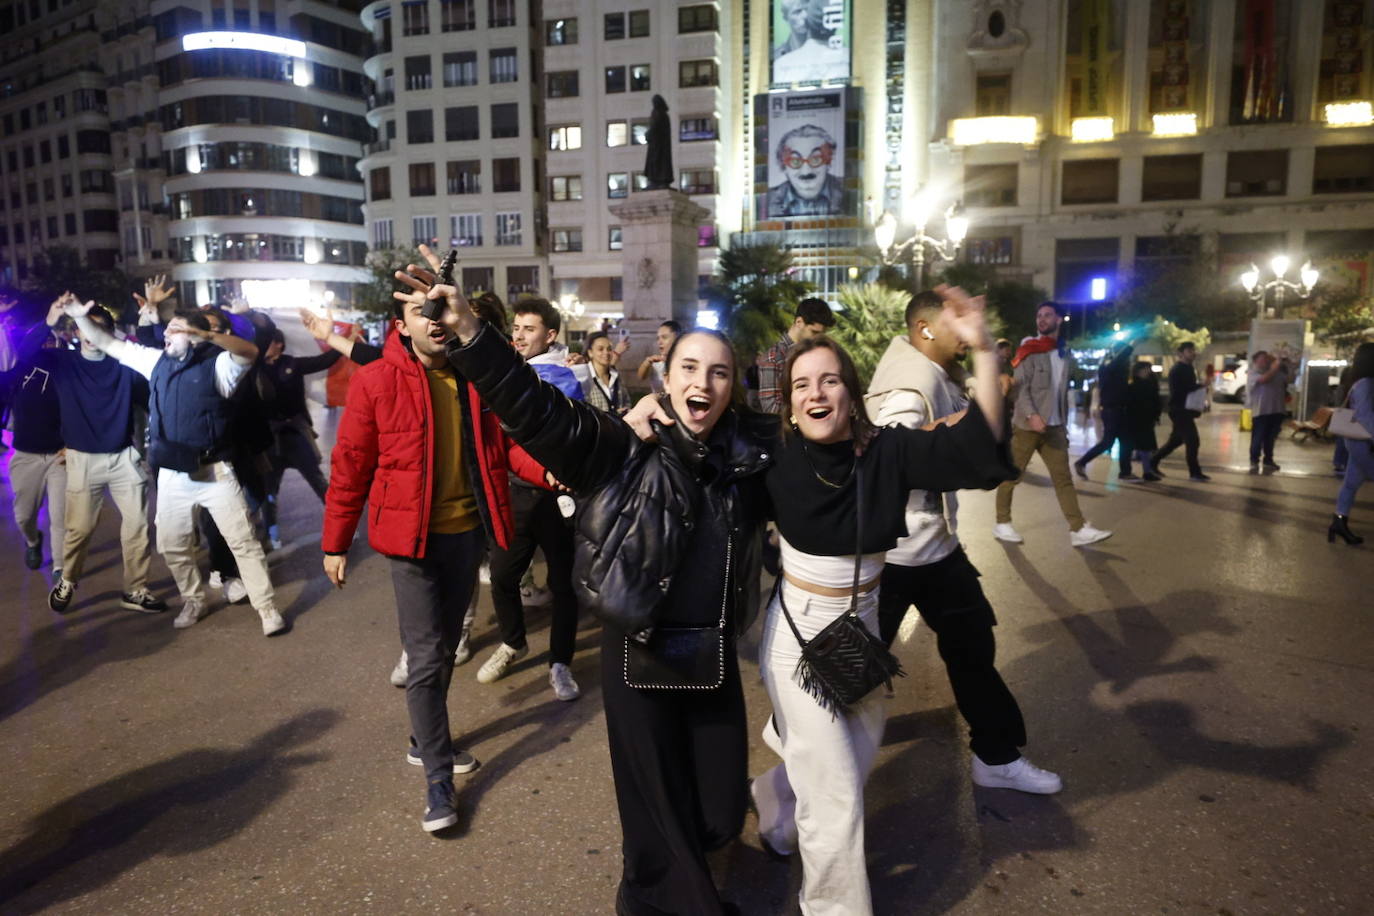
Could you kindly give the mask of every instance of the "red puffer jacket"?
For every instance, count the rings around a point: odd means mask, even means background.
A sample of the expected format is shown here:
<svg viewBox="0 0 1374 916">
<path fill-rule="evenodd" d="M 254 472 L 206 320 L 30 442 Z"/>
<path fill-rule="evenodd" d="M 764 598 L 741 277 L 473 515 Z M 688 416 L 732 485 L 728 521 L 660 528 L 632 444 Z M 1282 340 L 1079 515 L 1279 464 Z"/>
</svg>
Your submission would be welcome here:
<svg viewBox="0 0 1374 916">
<path fill-rule="evenodd" d="M 331 461 L 330 481 L 325 504 L 322 549 L 327 553 L 346 553 L 352 541 L 366 501 L 369 505 L 368 543 L 381 554 L 414 558 L 424 557 L 431 509 L 434 453 L 432 434 L 434 417 L 429 386 L 422 367 L 396 333 L 390 334 L 383 348 L 383 357 L 362 367 L 352 378 Z M 543 467 L 506 437 L 495 414 L 483 405 L 473 387 L 460 379 L 463 421 L 463 459 L 482 519 L 497 546 L 508 547 L 513 524 L 509 500 L 509 472 L 541 487 L 546 486 Z"/>
</svg>

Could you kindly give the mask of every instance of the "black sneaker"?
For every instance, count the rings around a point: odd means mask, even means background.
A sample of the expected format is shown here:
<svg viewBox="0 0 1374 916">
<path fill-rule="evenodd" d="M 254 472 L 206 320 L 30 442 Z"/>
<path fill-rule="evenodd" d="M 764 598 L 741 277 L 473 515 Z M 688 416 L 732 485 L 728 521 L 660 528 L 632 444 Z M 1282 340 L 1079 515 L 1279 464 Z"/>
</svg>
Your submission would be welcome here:
<svg viewBox="0 0 1374 916">
<path fill-rule="evenodd" d="M 40 568 L 43 561 L 42 546 L 43 540 L 42 533 L 39 531 L 37 543 L 26 547 L 24 562 L 27 568 L 31 570 L 36 570 Z"/>
<path fill-rule="evenodd" d="M 1196 482 L 1209 482 L 1212 478 L 1204 473 L 1199 472 L 1199 473 L 1190 475 L 1190 480 Z"/>
<path fill-rule="evenodd" d="M 428 784 L 427 797 L 427 809 L 422 820 L 422 828 L 427 832 L 434 832 L 454 825 L 458 820 L 455 802 L 455 790 L 451 779 L 444 779 Z"/>
<path fill-rule="evenodd" d="M 128 593 L 123 594 L 120 603 L 122 608 L 150 614 L 165 612 L 168 607 L 165 602 L 144 589 L 132 594 Z"/>
<path fill-rule="evenodd" d="M 64 579 L 59 579 L 48 595 L 48 603 L 51 610 L 60 614 L 67 613 L 74 596 L 75 584 Z"/>
<path fill-rule="evenodd" d="M 1086 471 L 1086 468 L 1083 462 L 1078 461 L 1073 464 L 1074 470 L 1079 478 L 1084 480 L 1088 480 L 1089 476 Z"/>
<path fill-rule="evenodd" d="M 1118 480 L 1129 481 L 1139 481 L 1141 478 L 1137 475 L 1131 472 L 1118 474 Z"/>
<path fill-rule="evenodd" d="M 480 765 L 474 756 L 468 752 L 459 748 L 455 745 L 452 750 L 453 756 L 453 773 L 459 775 L 469 773 L 477 769 Z M 418 750 L 415 740 L 411 736 L 406 758 L 407 763 L 414 766 L 423 766 L 423 762 Z"/>
<path fill-rule="evenodd" d="M 1147 472 L 1142 479 L 1147 482 L 1157 482 L 1163 479 L 1162 476 L 1157 473 L 1151 472 Z"/>
<path fill-rule="evenodd" d="M 1276 462 L 1268 461 L 1263 463 L 1263 468 L 1265 472 L 1278 472 L 1281 468 Z"/>
</svg>

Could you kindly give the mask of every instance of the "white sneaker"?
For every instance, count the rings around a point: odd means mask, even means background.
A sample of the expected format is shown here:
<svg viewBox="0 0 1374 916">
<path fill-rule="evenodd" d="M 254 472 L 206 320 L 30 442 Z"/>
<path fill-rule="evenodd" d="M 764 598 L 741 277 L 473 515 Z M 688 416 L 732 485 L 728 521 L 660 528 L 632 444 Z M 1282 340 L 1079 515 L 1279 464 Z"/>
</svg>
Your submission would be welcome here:
<svg viewBox="0 0 1374 916">
<path fill-rule="evenodd" d="M 1112 536 L 1112 532 L 1094 528 L 1090 523 L 1086 522 L 1078 530 L 1071 532 L 1071 546 L 1076 547 L 1087 546 L 1106 539 Z"/>
<path fill-rule="evenodd" d="M 471 627 L 464 627 L 461 631 L 460 640 L 456 648 L 454 662 L 455 667 L 460 666 L 467 662 L 471 658 L 472 654 L 470 643 Z"/>
<path fill-rule="evenodd" d="M 555 663 L 550 666 L 549 675 L 549 681 L 559 701 L 571 701 L 577 699 L 580 695 L 580 689 L 572 675 L 568 665 L 560 663 Z"/>
<path fill-rule="evenodd" d="M 217 570 L 212 570 L 208 579 L 208 584 L 210 588 L 221 588 L 223 585 L 223 581 L 221 573 Z"/>
<path fill-rule="evenodd" d="M 182 610 L 173 621 L 173 627 L 180 629 L 188 628 L 196 624 L 205 614 L 204 606 L 200 602 L 192 601 L 186 601 Z"/>
<path fill-rule="evenodd" d="M 500 678 L 505 674 L 510 664 L 528 655 L 528 647 L 517 649 L 503 643 L 494 650 L 492 654 L 480 668 L 477 673 L 477 680 L 481 683 L 491 683 Z"/>
<path fill-rule="evenodd" d="M 549 604 L 553 598 L 549 589 L 531 585 L 521 587 L 520 594 L 522 606 L 541 606 Z"/>
<path fill-rule="evenodd" d="M 227 578 L 223 580 L 223 593 L 226 603 L 231 605 L 240 603 L 247 599 L 248 593 L 246 587 L 240 578 Z"/>
<path fill-rule="evenodd" d="M 287 623 L 278 610 L 272 609 L 267 611 L 259 611 L 262 622 L 262 630 L 264 635 L 270 637 L 287 631 Z"/>
<path fill-rule="evenodd" d="M 1037 767 L 1022 757 L 1008 764 L 993 766 L 984 763 L 976 754 L 972 756 L 972 780 L 976 785 L 987 788 L 1005 788 L 1027 793 L 1044 795 L 1055 794 L 1062 790 L 1062 780 L 1057 774 Z"/>
<path fill-rule="evenodd" d="M 1024 538 L 1014 529 L 1010 523 L 999 523 L 994 525 L 993 534 L 996 539 L 1006 542 L 1019 544 L 1024 542 Z"/>
<path fill-rule="evenodd" d="M 403 688 L 406 686 L 408 677 L 408 657 L 405 651 L 403 650 L 398 661 L 392 671 L 389 677 L 390 683 L 397 687 Z"/>
<path fill-rule="evenodd" d="M 479 581 L 484 584 L 490 584 L 491 580 L 490 573 L 490 567 L 488 561 L 483 561 L 479 567 Z"/>
</svg>

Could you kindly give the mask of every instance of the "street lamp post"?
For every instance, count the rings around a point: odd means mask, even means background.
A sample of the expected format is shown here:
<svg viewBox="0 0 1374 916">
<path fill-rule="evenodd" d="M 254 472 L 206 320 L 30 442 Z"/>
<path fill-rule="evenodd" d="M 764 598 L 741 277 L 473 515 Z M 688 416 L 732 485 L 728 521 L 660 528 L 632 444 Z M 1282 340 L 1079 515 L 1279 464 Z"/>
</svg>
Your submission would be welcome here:
<svg viewBox="0 0 1374 916">
<path fill-rule="evenodd" d="M 1275 278 L 1261 284 L 1260 269 L 1254 263 L 1238 278 L 1249 296 L 1257 305 L 1256 317 L 1263 320 L 1267 294 L 1272 290 L 1275 295 L 1275 306 L 1278 317 L 1282 318 L 1284 298 L 1288 292 L 1297 293 L 1301 300 L 1310 296 L 1319 278 L 1319 271 L 1307 260 L 1300 269 L 1298 283 L 1286 278 L 1292 262 L 1287 256 L 1280 254 L 1271 259 L 1270 266 Z"/>
<path fill-rule="evenodd" d="M 904 242 L 896 243 L 897 219 L 886 209 L 874 224 L 874 235 L 884 263 L 890 265 L 906 260 L 910 262 L 910 275 L 915 279 L 918 290 L 925 287 L 926 246 L 932 250 L 933 260 L 954 260 L 966 237 L 970 221 L 957 213 L 957 205 L 951 205 L 945 212 L 946 238 L 940 239 L 927 235 L 926 230 L 933 203 L 932 196 L 923 189 L 913 196 L 908 205 L 908 219 L 914 226 L 914 234 Z"/>
</svg>

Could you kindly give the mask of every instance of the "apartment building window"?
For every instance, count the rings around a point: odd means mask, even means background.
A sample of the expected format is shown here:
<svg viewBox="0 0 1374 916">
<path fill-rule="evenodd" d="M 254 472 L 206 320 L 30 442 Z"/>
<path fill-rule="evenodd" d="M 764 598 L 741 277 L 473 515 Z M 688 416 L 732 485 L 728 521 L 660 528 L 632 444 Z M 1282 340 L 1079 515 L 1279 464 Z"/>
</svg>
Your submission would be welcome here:
<svg viewBox="0 0 1374 916">
<path fill-rule="evenodd" d="M 580 125 L 558 125 L 548 127 L 548 149 L 556 151 L 564 151 L 582 149 L 582 129 Z"/>
<path fill-rule="evenodd" d="M 580 176 L 554 176 L 550 178 L 550 198 L 554 201 L 579 201 L 583 199 L 582 180 Z"/>
<path fill-rule="evenodd" d="M 443 83 L 445 87 L 474 86 L 478 84 L 477 55 L 476 51 L 460 51 L 458 52 L 446 52 L 443 57 Z"/>
<path fill-rule="evenodd" d="M 518 78 L 518 58 L 517 49 L 513 48 L 492 49 L 489 56 L 490 68 L 490 82 L 495 83 L 503 83 L 516 82 Z M 574 90 L 572 94 L 576 95 L 574 82 Z"/>
<path fill-rule="evenodd" d="M 642 37 L 648 37 L 650 34 L 650 10 L 635 10 L 629 13 L 629 37 L 633 38 Z"/>
<path fill-rule="evenodd" d="M 649 126 L 649 119 L 635 119 L 630 122 L 630 137 L 632 145 L 646 145 Z"/>
<path fill-rule="evenodd" d="M 472 194 L 481 193 L 481 160 L 476 160 L 448 161 L 446 168 L 447 172 L 447 193 L 451 195 Z"/>
<path fill-rule="evenodd" d="M 604 14 L 603 40 L 619 40 L 626 38 L 626 18 L 624 12 Z"/>
<path fill-rule="evenodd" d="M 1374 191 L 1374 145 L 1358 145 L 1317 147 L 1315 153 L 1312 188 L 1315 194 L 1349 193 Z"/>
<path fill-rule="evenodd" d="M 1118 200 L 1119 159 L 1087 159 L 1064 161 L 1062 172 L 1061 201 L 1064 205 L 1114 203 Z"/>
<path fill-rule="evenodd" d="M 44 202 L 54 201 L 56 197 L 55 185 L 54 180 L 50 177 L 42 179 L 43 195 Z"/>
<path fill-rule="evenodd" d="M 474 292 L 492 290 L 494 286 L 494 267 L 463 267 L 461 272 L 463 289 L 470 294 Z"/>
<path fill-rule="evenodd" d="M 429 33 L 429 5 L 428 0 L 406 0 L 402 4 L 403 36 L 412 36 L 425 35 Z"/>
<path fill-rule="evenodd" d="M 445 132 L 446 140 L 452 142 L 480 140 L 479 109 L 476 105 L 445 108 Z"/>
<path fill-rule="evenodd" d="M 608 250 L 615 251 L 623 250 L 623 238 L 622 227 L 618 226 L 613 226 L 608 228 Z"/>
<path fill-rule="evenodd" d="M 981 238 L 970 238 L 965 241 L 965 257 L 968 263 L 983 265 L 1009 265 L 1015 263 L 1015 239 L 1011 236 L 996 236 Z"/>
<path fill-rule="evenodd" d="M 58 224 L 56 216 L 50 216 L 46 218 L 46 226 L 47 236 L 50 240 L 58 238 Z"/>
<path fill-rule="evenodd" d="M 650 64 L 641 64 L 639 65 L 633 65 L 629 68 L 630 78 L 630 91 L 634 92 L 650 90 Z"/>
<path fill-rule="evenodd" d="M 407 133 L 407 142 L 411 144 L 428 143 L 433 142 L 434 137 L 433 130 L 433 112 L 429 109 L 406 111 Z"/>
<path fill-rule="evenodd" d="M 633 190 L 637 192 L 647 190 L 648 186 L 648 180 L 642 171 L 633 171 L 631 174 L 631 179 Z"/>
<path fill-rule="evenodd" d="M 627 83 L 627 67 L 621 66 L 605 67 L 605 92 L 608 94 L 625 92 Z"/>
<path fill-rule="evenodd" d="M 679 120 L 679 140 L 683 142 L 708 141 L 717 139 L 718 133 L 718 123 L 716 117 L 706 116 L 684 117 Z"/>
<path fill-rule="evenodd" d="M 393 235 L 393 223 L 391 219 L 379 219 L 372 222 L 372 244 L 374 248 L 391 248 L 394 242 Z"/>
<path fill-rule="evenodd" d="M 716 190 L 716 174 L 714 170 L 706 169 L 696 169 L 694 170 L 682 170 L 680 174 L 679 186 L 683 194 L 714 194 Z"/>
<path fill-rule="evenodd" d="M 679 62 L 679 88 L 706 87 L 716 86 L 718 82 L 718 70 L 716 61 L 709 60 L 688 60 Z"/>
<path fill-rule="evenodd" d="M 431 216 L 414 216 L 412 220 L 412 244 L 416 246 L 423 244 L 434 246 L 438 242 L 437 231 L 437 217 Z"/>
<path fill-rule="evenodd" d="M 1004 72 L 999 73 L 981 73 L 977 75 L 975 94 L 975 112 L 978 117 L 1010 115 L 1011 111 L 1011 74 Z"/>
<path fill-rule="evenodd" d="M 431 56 L 427 55 L 406 57 L 404 61 L 405 83 L 407 90 L 413 91 L 426 90 L 432 88 Z"/>
<path fill-rule="evenodd" d="M 518 103 L 496 103 L 491 106 L 491 137 L 496 138 L 514 138 L 519 136 L 519 110 Z"/>
<path fill-rule="evenodd" d="M 1202 177 L 1202 154 L 1185 154 L 1183 155 L 1145 156 L 1143 162 L 1141 197 L 1142 201 L 1195 200 L 1200 198 Z"/>
<path fill-rule="evenodd" d="M 455 247 L 479 247 L 483 244 L 481 220 L 481 213 L 468 213 L 451 215 L 451 244 Z"/>
<path fill-rule="evenodd" d="M 74 185 L 72 177 L 69 173 L 60 175 L 60 180 L 63 198 L 72 198 L 74 191 Z"/>
<path fill-rule="evenodd" d="M 716 225 L 709 223 L 698 226 L 698 233 L 697 244 L 699 248 L 709 247 L 715 247 L 718 243 L 718 235 Z"/>
<path fill-rule="evenodd" d="M 1081 302 L 1090 300 L 1091 280 L 1098 277 L 1114 277 L 1118 271 L 1120 243 L 1119 237 L 1104 238 L 1060 239 L 1055 242 L 1055 299 Z"/>
<path fill-rule="evenodd" d="M 372 168 L 369 173 L 370 193 L 370 199 L 374 201 L 387 199 L 391 198 L 390 177 L 390 171 L 389 167 Z"/>
<path fill-rule="evenodd" d="M 628 172 L 614 172 L 607 175 L 607 198 L 616 199 L 628 197 L 629 179 Z"/>
<path fill-rule="evenodd" d="M 436 191 L 434 163 L 411 163 L 409 167 L 409 185 L 411 197 L 424 196 L 434 196 Z"/>
<path fill-rule="evenodd" d="M 50 140 L 45 139 L 40 141 L 39 146 L 39 161 L 44 164 L 49 164 L 52 160 L 52 149 Z"/>
<path fill-rule="evenodd" d="M 557 71 L 546 74 L 546 97 L 551 98 L 562 98 L 577 97 L 579 93 L 579 73 L 575 70 L 569 71 Z"/>
<path fill-rule="evenodd" d="M 35 167 L 35 161 L 34 148 L 30 145 L 25 145 L 22 149 L 22 156 L 25 169 L 31 169 Z"/>
<path fill-rule="evenodd" d="M 65 97 L 60 95 L 53 98 L 53 105 L 54 119 L 59 120 L 65 119 L 66 114 Z"/>
<path fill-rule="evenodd" d="M 1227 155 L 1226 197 L 1281 196 L 1285 194 L 1288 168 L 1288 150 L 1233 151 Z"/>
<path fill-rule="evenodd" d="M 515 26 L 517 24 L 516 11 L 517 7 L 516 0 L 489 0 L 489 28 L 495 28 Z"/>
<path fill-rule="evenodd" d="M 546 46 L 552 46 L 573 45 L 578 43 L 578 21 L 576 17 L 559 19 L 551 19 L 545 21 Z"/>
<path fill-rule="evenodd" d="M 1018 168 L 1016 164 L 976 165 L 965 166 L 963 198 L 965 205 L 973 207 L 1000 207 L 1017 205 Z"/>
<path fill-rule="evenodd" d="M 495 245 L 500 246 L 518 246 L 522 244 L 522 231 L 521 214 L 517 212 L 501 212 L 495 214 L 496 224 L 496 232 Z"/>
<path fill-rule="evenodd" d="M 25 200 L 27 204 L 37 204 L 38 200 L 37 187 L 37 183 L 28 183 L 25 187 Z M 93 173 L 88 171 L 81 173 L 82 179 L 82 189 L 83 193 L 96 191 L 97 189 L 89 185 L 88 180 L 88 176 L 94 174 L 98 175 L 103 174 L 98 172 Z"/>
<path fill-rule="evenodd" d="M 75 213 L 68 213 L 64 215 L 64 234 L 68 236 L 73 236 L 77 234 L 77 225 Z"/>
<path fill-rule="evenodd" d="M 619 147 L 627 145 L 629 141 L 629 123 L 624 120 L 607 121 L 606 130 L 606 146 L 611 147 Z"/>
<path fill-rule="evenodd" d="M 65 134 L 57 136 L 57 155 L 60 160 L 69 158 L 70 154 L 70 145 L 68 136 Z"/>
<path fill-rule="evenodd" d="M 583 249 L 582 230 L 575 228 L 568 228 L 564 229 L 551 229 L 552 251 L 561 253 L 574 252 L 581 252 Z"/>
<path fill-rule="evenodd" d="M 705 32 L 712 32 L 718 30 L 718 13 L 716 7 L 707 3 L 698 5 L 686 6 L 678 8 L 678 34 Z"/>
<path fill-rule="evenodd" d="M 443 32 L 451 32 L 472 30 L 476 29 L 476 0 L 440 0 L 441 20 L 441 27 Z"/>
<path fill-rule="evenodd" d="M 493 176 L 493 191 L 498 192 L 517 192 L 521 190 L 520 160 L 517 156 L 508 158 L 496 158 L 492 160 Z"/>
</svg>

